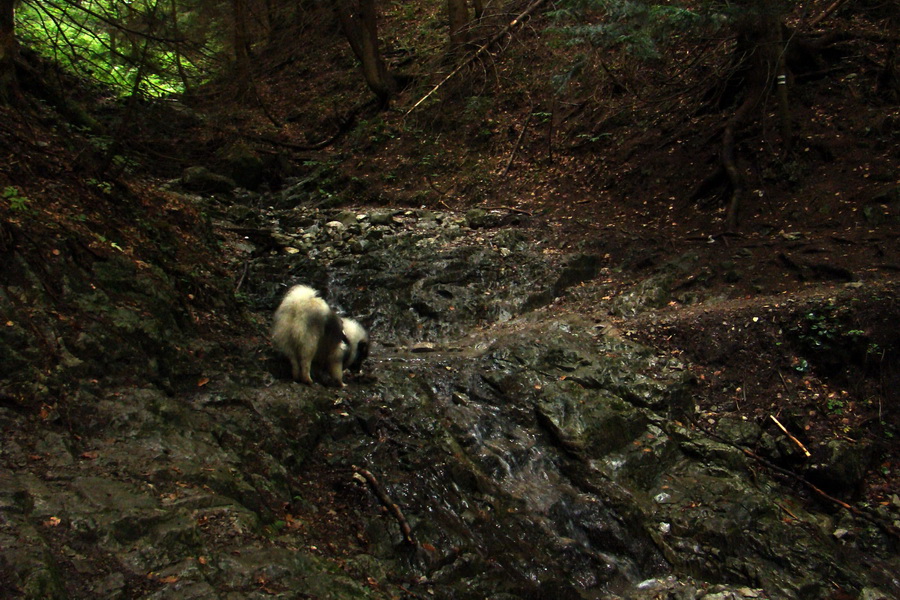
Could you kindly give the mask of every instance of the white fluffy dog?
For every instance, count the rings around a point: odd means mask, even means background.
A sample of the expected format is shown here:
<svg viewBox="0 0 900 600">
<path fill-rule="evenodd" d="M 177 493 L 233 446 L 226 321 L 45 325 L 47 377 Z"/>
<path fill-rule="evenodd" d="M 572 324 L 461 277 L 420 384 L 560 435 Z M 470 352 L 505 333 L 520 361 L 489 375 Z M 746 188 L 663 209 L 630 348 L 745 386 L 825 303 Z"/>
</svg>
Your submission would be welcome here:
<svg viewBox="0 0 900 600">
<path fill-rule="evenodd" d="M 312 385 L 311 371 L 314 365 L 318 374 L 325 374 L 338 386 L 343 387 L 343 372 L 345 357 L 350 350 L 343 332 L 341 319 L 318 294 L 314 289 L 303 285 L 295 285 L 288 291 L 275 313 L 272 333 L 275 347 L 288 357 L 291 363 L 293 379 Z"/>
<path fill-rule="evenodd" d="M 361 370 L 362 363 L 367 358 L 369 351 L 369 338 L 365 329 L 356 321 L 350 318 L 343 318 L 342 324 L 346 347 L 343 359 L 343 367 L 357 373 Z"/>
</svg>

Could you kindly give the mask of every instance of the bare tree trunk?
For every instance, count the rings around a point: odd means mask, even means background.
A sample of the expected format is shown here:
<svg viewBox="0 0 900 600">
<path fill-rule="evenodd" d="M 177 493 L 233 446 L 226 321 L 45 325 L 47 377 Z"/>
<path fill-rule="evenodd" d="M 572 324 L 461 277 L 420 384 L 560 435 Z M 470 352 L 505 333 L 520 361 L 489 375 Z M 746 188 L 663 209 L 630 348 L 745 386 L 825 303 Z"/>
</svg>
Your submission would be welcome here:
<svg viewBox="0 0 900 600">
<path fill-rule="evenodd" d="M 95 169 L 98 174 L 106 175 L 115 164 L 116 156 L 120 154 L 133 122 L 133 116 L 138 108 L 142 93 L 141 88 L 146 75 L 151 47 L 151 40 L 155 33 L 155 29 L 159 21 L 155 18 L 163 0 L 156 0 L 151 9 L 146 35 L 143 39 L 143 43 L 139 56 L 135 51 L 138 69 L 124 111 L 117 127 L 112 137 L 112 142 L 107 149 L 105 155 L 97 166 L 87 165 Z M 125 165 L 120 165 L 112 177 L 117 178 Z"/>
<path fill-rule="evenodd" d="M 174 38 L 178 40 L 173 46 L 177 70 L 182 81 L 183 89 L 185 94 L 190 94 L 191 88 L 189 78 L 183 64 L 182 54 L 181 50 L 182 44 L 180 31 L 178 25 L 178 13 L 175 0 L 171 0 L 170 5 L 171 12 L 170 14 L 172 30 L 174 34 Z"/>
<path fill-rule="evenodd" d="M 364 78 L 367 84 L 377 97 L 382 107 L 386 107 L 397 91 L 396 81 L 387 68 L 380 54 L 377 30 L 377 16 L 373 0 L 338 0 L 335 5 L 342 28 L 354 53 L 361 63 Z"/>
<path fill-rule="evenodd" d="M 484 15 L 484 5 L 483 0 L 473 0 L 474 16 L 476 20 L 480 20 Z"/>
<path fill-rule="evenodd" d="M 726 226 L 730 232 L 738 228 L 741 215 L 745 210 L 745 181 L 736 156 L 736 145 L 737 133 L 771 90 L 782 55 L 780 15 L 768 0 L 759 0 L 748 18 L 738 25 L 738 42 L 735 54 L 747 62 L 744 73 L 746 90 L 744 100 L 728 122 L 723 133 L 722 148 L 722 165 L 730 180 L 732 192 L 726 216 Z M 784 112 L 781 119 L 790 118 Z M 781 110 L 787 111 L 786 103 Z"/>
<path fill-rule="evenodd" d="M 14 27 L 15 19 L 15 0 L 0 0 L 0 104 L 9 104 L 18 99 L 19 93 L 15 70 L 16 43 Z"/>
<path fill-rule="evenodd" d="M 466 0 L 447 0 L 447 9 L 449 25 L 449 54 L 451 57 L 461 51 L 468 41 L 468 30 L 469 18 L 468 9 L 466 5 Z"/>
<path fill-rule="evenodd" d="M 233 17 L 234 21 L 233 32 L 233 39 L 235 63 L 235 77 L 238 86 L 239 96 L 243 96 L 251 91 L 251 76 L 250 41 L 247 26 L 248 19 L 247 0 L 232 0 Z"/>
</svg>

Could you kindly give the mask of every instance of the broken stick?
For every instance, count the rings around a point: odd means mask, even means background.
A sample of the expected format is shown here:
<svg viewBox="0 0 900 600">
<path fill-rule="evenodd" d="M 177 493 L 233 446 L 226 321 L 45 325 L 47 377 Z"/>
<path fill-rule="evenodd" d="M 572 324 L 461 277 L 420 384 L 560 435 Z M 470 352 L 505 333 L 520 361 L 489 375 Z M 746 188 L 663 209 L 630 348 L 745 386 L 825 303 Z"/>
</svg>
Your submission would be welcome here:
<svg viewBox="0 0 900 600">
<path fill-rule="evenodd" d="M 809 451 L 805 447 L 797 438 L 788 432 L 788 431 L 779 421 L 774 415 L 770 415 L 770 417 L 773 421 L 783 432 L 786 435 L 803 451 L 806 457 L 810 457 L 811 455 Z"/>
<path fill-rule="evenodd" d="M 414 547 L 418 546 L 410 526 L 398 504 L 393 501 L 374 475 L 366 469 L 355 466 L 352 466 L 353 471 L 364 479 L 384 507 L 390 511 L 398 522 L 405 541 L 408 545 Z"/>
</svg>

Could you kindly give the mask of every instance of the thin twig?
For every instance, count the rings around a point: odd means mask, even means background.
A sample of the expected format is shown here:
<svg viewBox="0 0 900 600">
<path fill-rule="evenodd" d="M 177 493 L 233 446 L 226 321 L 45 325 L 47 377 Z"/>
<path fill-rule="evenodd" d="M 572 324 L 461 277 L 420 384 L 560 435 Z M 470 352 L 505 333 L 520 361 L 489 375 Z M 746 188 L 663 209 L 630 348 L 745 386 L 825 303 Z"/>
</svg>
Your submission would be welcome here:
<svg viewBox="0 0 900 600">
<path fill-rule="evenodd" d="M 790 394 L 790 390 L 784 377 L 780 370 L 778 371 L 777 371 L 780 378 L 783 386 L 786 392 L 786 393 Z"/>
<path fill-rule="evenodd" d="M 777 502 L 775 504 L 794 519 L 795 520 L 799 521 L 800 520 L 794 513 L 781 503 Z"/>
<path fill-rule="evenodd" d="M 879 526 L 882 530 L 896 538 L 900 539 L 900 529 L 878 517 L 849 504 L 825 492 L 804 478 L 789 470 L 780 467 L 764 459 L 746 448 L 740 448 L 745 454 L 764 465 L 770 469 L 792 478 L 801 483 L 821 497 L 849 511 L 855 515 L 865 519 Z"/>
<path fill-rule="evenodd" d="M 809 451 L 805 447 L 796 437 L 791 434 L 787 430 L 774 415 L 770 415 L 771 420 L 782 430 L 784 434 L 788 436 L 804 453 L 806 457 L 810 457 L 811 455 Z"/>
<path fill-rule="evenodd" d="M 235 296 L 239 292 L 244 282 L 249 270 L 249 266 L 250 262 L 248 260 L 244 262 L 242 273 L 236 285 L 234 292 Z"/>
</svg>

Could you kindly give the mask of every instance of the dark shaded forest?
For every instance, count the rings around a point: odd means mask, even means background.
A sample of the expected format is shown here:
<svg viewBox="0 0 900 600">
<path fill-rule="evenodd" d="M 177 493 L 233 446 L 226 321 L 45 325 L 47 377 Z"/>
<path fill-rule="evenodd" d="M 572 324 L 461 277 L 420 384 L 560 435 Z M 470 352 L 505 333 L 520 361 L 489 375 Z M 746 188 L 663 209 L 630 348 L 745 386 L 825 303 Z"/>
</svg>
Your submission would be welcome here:
<svg viewBox="0 0 900 600">
<path fill-rule="evenodd" d="M 900 529 L 900 304 L 896 292 L 900 269 L 900 5 L 888 0 L 738 0 L 576 0 L 403 2 L 278 0 L 94 2 L 0 0 L 0 409 L 31 424 L 75 433 L 94 414 L 83 398 L 122 386 L 153 386 L 173 396 L 202 389 L 215 373 L 268 365 L 270 300 L 257 291 L 304 278 L 299 266 L 280 281 L 260 281 L 256 266 L 298 245 L 275 230 L 271 210 L 428 212 L 462 215 L 474 231 L 528 231 L 550 261 L 587 256 L 582 269 L 533 304 L 544 310 L 576 314 L 664 355 L 690 361 L 695 413 L 689 426 L 706 431 L 725 416 L 783 430 L 785 439 L 822 457 L 839 441 L 855 449 L 830 460 L 852 464 L 854 474 L 818 479 L 795 458 L 758 462 L 806 500 L 869 518 L 895 543 Z M 638 309 L 611 310 L 609 301 L 644 294 L 647 280 L 664 281 L 665 292 Z M 778 314 L 778 326 L 759 332 L 746 324 Z"/>
</svg>

